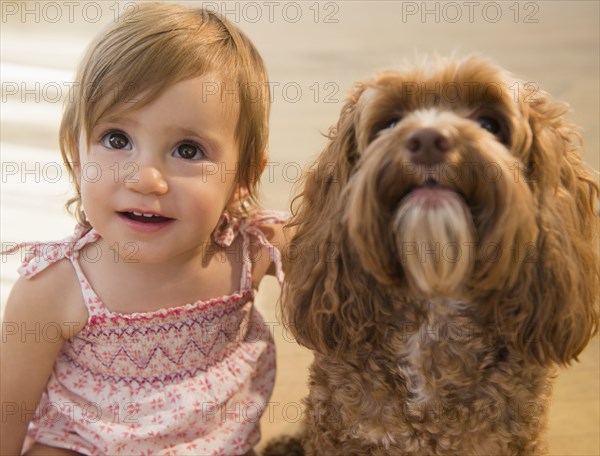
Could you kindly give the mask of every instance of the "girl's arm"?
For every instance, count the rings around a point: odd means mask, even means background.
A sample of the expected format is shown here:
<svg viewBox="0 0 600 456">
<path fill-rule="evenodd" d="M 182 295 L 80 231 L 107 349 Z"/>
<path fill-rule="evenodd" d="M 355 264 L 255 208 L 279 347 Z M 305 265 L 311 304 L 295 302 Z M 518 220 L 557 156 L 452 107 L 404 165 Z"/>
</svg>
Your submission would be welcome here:
<svg viewBox="0 0 600 456">
<path fill-rule="evenodd" d="M 68 260 L 62 260 L 51 268 L 28 280 L 21 278 L 16 282 L 6 304 L 5 312 L 2 321 L 2 331 L 0 349 L 1 368 L 0 375 L 0 400 L 1 410 L 0 455 L 20 455 L 27 428 L 50 376 L 56 357 L 66 340 L 81 330 L 87 319 L 87 315 L 79 289 L 78 281 Z M 60 410 L 62 404 L 56 404 Z"/>
</svg>

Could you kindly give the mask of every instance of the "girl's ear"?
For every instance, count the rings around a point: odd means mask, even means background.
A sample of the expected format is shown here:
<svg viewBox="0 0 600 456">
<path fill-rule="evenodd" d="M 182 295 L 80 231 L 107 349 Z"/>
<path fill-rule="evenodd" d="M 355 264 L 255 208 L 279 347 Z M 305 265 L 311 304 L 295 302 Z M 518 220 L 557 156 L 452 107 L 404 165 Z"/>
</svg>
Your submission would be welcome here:
<svg viewBox="0 0 600 456">
<path fill-rule="evenodd" d="M 246 211 L 246 207 L 249 201 L 249 192 L 246 185 L 236 185 L 226 205 L 225 209 L 232 214 L 242 214 Z"/>
</svg>

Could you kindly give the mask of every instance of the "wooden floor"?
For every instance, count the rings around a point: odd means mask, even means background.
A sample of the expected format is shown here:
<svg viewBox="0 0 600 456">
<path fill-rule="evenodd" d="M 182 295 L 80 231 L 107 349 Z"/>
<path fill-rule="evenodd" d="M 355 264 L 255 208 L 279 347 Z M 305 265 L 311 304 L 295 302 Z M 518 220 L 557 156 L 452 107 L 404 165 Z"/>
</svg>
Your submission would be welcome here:
<svg viewBox="0 0 600 456">
<path fill-rule="evenodd" d="M 262 53 L 270 73 L 273 102 L 269 161 L 262 185 L 266 206 L 277 209 L 287 209 L 301 171 L 326 143 L 322 134 L 337 118 L 345 94 L 352 83 L 382 69 L 394 67 L 417 54 L 478 53 L 493 59 L 527 81 L 535 82 L 572 106 L 572 120 L 582 127 L 587 163 L 599 170 L 600 68 L 600 2 L 590 1 L 484 2 L 413 2 L 373 1 L 304 2 L 183 2 L 187 4 L 201 4 L 220 11 L 246 31 Z M 64 2 L 1 2 L 2 21 L 0 29 L 2 96 L 0 107 L 0 157 L 3 165 L 0 198 L 0 230 L 3 247 L 12 242 L 61 238 L 71 231 L 73 223 L 62 208 L 70 187 L 66 174 L 57 175 L 60 163 L 56 138 L 62 104 L 74 67 L 94 34 L 113 19 L 114 13 L 130 7 L 134 2 L 76 2 L 76 7 Z M 548 434 L 551 455 L 600 455 L 600 352 L 598 338 L 584 352 L 579 363 L 561 372 L 555 385 Z M 301 413 L 301 399 L 306 393 L 306 373 L 312 355 L 292 342 L 276 320 L 277 284 L 269 278 L 262 284 L 257 305 L 273 327 L 278 346 L 278 375 L 270 410 L 262 419 L 264 438 L 296 431 Z M 2 304 L 16 277 L 17 258 L 1 259 Z"/>
</svg>

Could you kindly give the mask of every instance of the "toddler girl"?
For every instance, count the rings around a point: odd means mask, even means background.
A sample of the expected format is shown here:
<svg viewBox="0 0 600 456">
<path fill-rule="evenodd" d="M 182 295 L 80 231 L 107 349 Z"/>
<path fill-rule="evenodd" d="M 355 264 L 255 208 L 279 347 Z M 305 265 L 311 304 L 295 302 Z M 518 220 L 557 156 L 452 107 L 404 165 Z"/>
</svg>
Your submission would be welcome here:
<svg viewBox="0 0 600 456">
<path fill-rule="evenodd" d="M 60 128 L 61 152 L 76 185 L 76 196 L 71 200 L 78 223 L 75 233 L 62 241 L 27 245 L 27 258 L 7 303 L 3 324 L 22 329 L 52 327 L 61 329 L 58 337 L 30 337 L 22 331 L 4 334 L 2 348 L 2 454 L 44 454 L 131 455 L 154 454 L 249 455 L 259 439 L 259 420 L 270 396 L 275 374 L 273 341 L 260 315 L 253 307 L 254 291 L 264 274 L 274 273 L 282 280 L 280 254 L 273 244 L 283 246 L 282 214 L 257 210 L 257 184 L 266 160 L 269 103 L 266 73 L 261 57 L 250 41 L 233 25 L 211 13 L 174 5 L 142 3 L 102 33 L 92 44 L 77 73 Z"/>
</svg>

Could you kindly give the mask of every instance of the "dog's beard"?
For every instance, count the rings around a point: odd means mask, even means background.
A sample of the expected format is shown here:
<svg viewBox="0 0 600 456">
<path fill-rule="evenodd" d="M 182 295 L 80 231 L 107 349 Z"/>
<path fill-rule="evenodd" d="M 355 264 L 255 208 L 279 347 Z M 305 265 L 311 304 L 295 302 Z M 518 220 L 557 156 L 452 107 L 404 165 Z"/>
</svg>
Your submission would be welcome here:
<svg viewBox="0 0 600 456">
<path fill-rule="evenodd" d="M 474 227 L 470 212 L 463 199 L 457 193 L 444 189 L 422 189 L 409 194 L 402 200 L 392 222 L 397 252 L 410 287 L 417 293 L 427 296 L 441 295 L 446 296 L 459 296 L 463 286 L 473 267 L 474 257 L 471 250 L 475 242 Z"/>
</svg>

